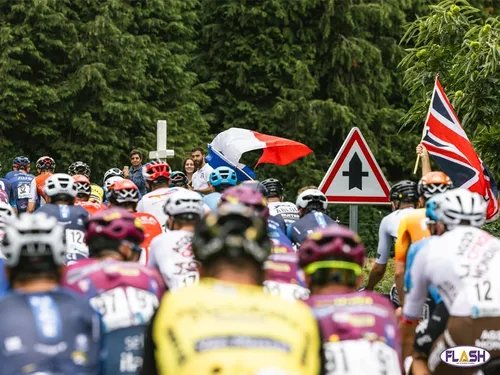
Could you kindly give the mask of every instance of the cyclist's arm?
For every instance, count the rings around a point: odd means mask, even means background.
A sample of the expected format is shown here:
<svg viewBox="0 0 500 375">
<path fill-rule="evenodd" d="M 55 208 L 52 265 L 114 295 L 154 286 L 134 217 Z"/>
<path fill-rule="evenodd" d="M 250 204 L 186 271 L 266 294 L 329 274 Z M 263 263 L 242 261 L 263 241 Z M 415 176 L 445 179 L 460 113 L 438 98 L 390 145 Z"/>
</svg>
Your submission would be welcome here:
<svg viewBox="0 0 500 375">
<path fill-rule="evenodd" d="M 365 289 L 372 290 L 378 284 L 383 277 L 385 273 L 386 269 L 386 265 L 389 259 L 390 255 L 390 251 L 392 243 L 392 239 L 388 232 L 388 221 L 387 217 L 384 217 L 381 222 L 379 228 L 379 238 L 377 252 L 377 256 L 376 261 L 370 273 L 368 283 Z"/>
<path fill-rule="evenodd" d="M 400 223 L 398 230 L 398 234 L 395 245 L 395 268 L 394 273 L 396 286 L 400 299 L 401 305 L 404 306 L 404 280 L 406 257 L 408 249 L 410 245 L 410 237 L 407 228 L 407 222 L 406 218 L 403 218 Z"/>
<path fill-rule="evenodd" d="M 143 359 L 142 368 L 139 375 L 157 375 L 156 359 L 155 358 L 156 346 L 153 339 L 153 325 L 155 321 L 156 315 L 156 311 L 147 328 L 145 333 L 144 344 Z"/>
<path fill-rule="evenodd" d="M 436 305 L 432 314 L 426 323 L 422 327 L 419 325 L 416 330 L 414 346 L 415 353 L 413 354 L 414 358 L 418 358 L 427 359 L 431 351 L 433 344 L 445 330 L 449 316 L 448 310 L 447 310 L 445 305 L 442 301 Z"/>
<path fill-rule="evenodd" d="M 35 209 L 36 202 L 38 198 L 38 195 L 36 181 L 34 178 L 31 182 L 30 187 L 30 197 L 28 203 L 27 212 L 33 212 Z"/>
</svg>

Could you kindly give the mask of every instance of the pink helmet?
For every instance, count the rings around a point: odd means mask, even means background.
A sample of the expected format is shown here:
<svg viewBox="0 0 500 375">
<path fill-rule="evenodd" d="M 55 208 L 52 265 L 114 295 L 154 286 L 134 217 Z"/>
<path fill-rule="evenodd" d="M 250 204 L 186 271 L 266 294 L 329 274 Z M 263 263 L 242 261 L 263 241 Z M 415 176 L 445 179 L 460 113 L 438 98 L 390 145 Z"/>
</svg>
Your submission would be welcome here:
<svg viewBox="0 0 500 375">
<path fill-rule="evenodd" d="M 138 245 L 144 240 L 144 233 L 140 219 L 135 217 L 133 214 L 122 208 L 114 207 L 96 213 L 90 217 L 86 224 L 86 230 L 87 230 L 85 238 L 86 243 L 89 244 L 93 239 L 103 237 L 120 242 L 126 240 Z"/>
<path fill-rule="evenodd" d="M 252 208 L 261 216 L 267 219 L 269 216 L 269 210 L 267 206 L 267 200 L 264 196 L 258 189 L 248 186 L 240 185 L 238 186 L 230 187 L 223 192 L 221 198 L 221 203 L 239 203 Z"/>
<path fill-rule="evenodd" d="M 320 268 L 344 268 L 356 270 L 356 273 L 361 272 L 361 268 L 364 263 L 365 253 L 365 249 L 358 235 L 346 227 L 334 224 L 322 229 L 312 232 L 302 244 L 299 250 L 299 258 L 300 266 L 304 269 L 306 273 L 311 274 Z M 325 263 L 322 266 L 321 261 L 330 261 L 337 263 L 329 265 Z M 350 268 L 349 263 L 359 265 Z"/>
</svg>

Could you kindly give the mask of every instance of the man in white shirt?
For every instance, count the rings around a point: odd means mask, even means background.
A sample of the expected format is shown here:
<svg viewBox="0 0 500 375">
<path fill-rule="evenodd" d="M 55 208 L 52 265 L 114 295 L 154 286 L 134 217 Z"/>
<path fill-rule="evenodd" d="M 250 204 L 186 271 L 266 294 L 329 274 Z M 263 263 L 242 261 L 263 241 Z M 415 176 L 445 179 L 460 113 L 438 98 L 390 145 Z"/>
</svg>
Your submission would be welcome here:
<svg viewBox="0 0 500 375">
<path fill-rule="evenodd" d="M 199 147 L 195 147 L 191 152 L 191 157 L 194 162 L 196 168 L 196 172 L 192 175 L 192 181 L 193 189 L 197 192 L 203 194 L 208 194 L 214 191 L 213 187 L 208 184 L 210 175 L 214 169 L 205 161 L 205 154 L 203 148 Z"/>
</svg>

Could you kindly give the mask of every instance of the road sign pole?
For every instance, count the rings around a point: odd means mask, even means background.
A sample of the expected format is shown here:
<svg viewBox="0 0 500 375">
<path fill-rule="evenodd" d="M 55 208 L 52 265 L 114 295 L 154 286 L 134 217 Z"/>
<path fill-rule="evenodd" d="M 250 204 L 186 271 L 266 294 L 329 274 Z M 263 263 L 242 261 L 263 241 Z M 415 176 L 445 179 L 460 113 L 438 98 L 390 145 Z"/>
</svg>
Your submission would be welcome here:
<svg viewBox="0 0 500 375">
<path fill-rule="evenodd" d="M 358 231 L 358 205 L 350 205 L 349 208 L 349 228 L 353 231 L 357 233 Z"/>
</svg>

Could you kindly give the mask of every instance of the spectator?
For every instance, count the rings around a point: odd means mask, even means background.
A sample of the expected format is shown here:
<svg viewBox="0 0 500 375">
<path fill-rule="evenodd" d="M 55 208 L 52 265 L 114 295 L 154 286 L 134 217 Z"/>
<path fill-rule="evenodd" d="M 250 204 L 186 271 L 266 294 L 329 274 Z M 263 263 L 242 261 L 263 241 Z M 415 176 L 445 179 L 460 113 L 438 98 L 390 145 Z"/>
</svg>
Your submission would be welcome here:
<svg viewBox="0 0 500 375">
<path fill-rule="evenodd" d="M 131 167 L 124 167 L 123 171 L 124 177 L 133 181 L 138 188 L 140 192 L 141 196 L 147 193 L 146 185 L 144 178 L 142 174 L 142 155 L 140 151 L 134 148 L 130 153 Z"/>
<path fill-rule="evenodd" d="M 191 152 L 191 157 L 194 162 L 197 171 L 193 174 L 192 179 L 193 190 L 198 192 L 202 194 L 208 194 L 214 191 L 213 187 L 208 183 L 210 174 L 215 170 L 205 161 L 205 156 L 203 148 L 199 147 L 195 147 Z"/>
<path fill-rule="evenodd" d="M 193 186 L 192 183 L 192 179 L 193 175 L 196 171 L 194 162 L 192 158 L 188 158 L 184 160 L 183 165 L 183 170 L 182 168 L 183 173 L 187 176 L 188 181 L 187 188 L 191 190 L 192 190 Z"/>
</svg>

